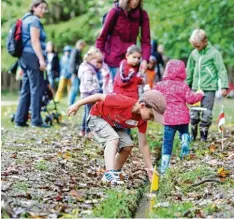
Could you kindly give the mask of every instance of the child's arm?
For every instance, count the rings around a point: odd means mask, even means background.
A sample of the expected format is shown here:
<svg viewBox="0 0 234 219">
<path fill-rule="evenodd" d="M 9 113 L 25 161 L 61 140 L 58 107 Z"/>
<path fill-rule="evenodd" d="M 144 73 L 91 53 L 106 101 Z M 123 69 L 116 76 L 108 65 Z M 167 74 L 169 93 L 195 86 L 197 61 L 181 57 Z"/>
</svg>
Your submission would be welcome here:
<svg viewBox="0 0 234 219">
<path fill-rule="evenodd" d="M 217 51 L 217 53 L 215 55 L 214 60 L 214 64 L 218 72 L 218 76 L 221 80 L 222 95 L 225 96 L 227 95 L 227 91 L 229 86 L 228 85 L 228 78 L 227 71 L 225 67 L 221 53 Z"/>
<path fill-rule="evenodd" d="M 204 94 L 204 92 L 202 90 L 198 91 L 195 93 L 187 86 L 189 85 L 186 85 L 185 92 L 185 98 L 187 103 L 192 104 L 199 102 L 203 98 Z"/>
<path fill-rule="evenodd" d="M 145 133 L 141 133 L 139 132 L 138 134 L 139 146 L 141 153 L 142 153 L 145 164 L 147 170 L 152 170 L 153 168 L 152 162 L 151 160 L 151 156 Z M 151 176 L 152 172 L 151 174 L 149 171 L 147 171 L 149 179 L 151 180 L 152 174 Z"/>
<path fill-rule="evenodd" d="M 188 87 L 192 87 L 193 80 L 193 76 L 195 64 L 192 56 L 192 53 L 191 53 L 188 60 L 186 68 L 186 76 L 187 74 L 186 79 L 186 83 L 190 86 Z"/>
<path fill-rule="evenodd" d="M 76 113 L 82 105 L 88 104 L 95 103 L 98 101 L 104 101 L 106 97 L 106 95 L 104 94 L 96 94 L 89 96 L 83 99 L 81 99 L 67 109 L 67 114 L 68 116 L 73 115 L 77 114 Z"/>
</svg>

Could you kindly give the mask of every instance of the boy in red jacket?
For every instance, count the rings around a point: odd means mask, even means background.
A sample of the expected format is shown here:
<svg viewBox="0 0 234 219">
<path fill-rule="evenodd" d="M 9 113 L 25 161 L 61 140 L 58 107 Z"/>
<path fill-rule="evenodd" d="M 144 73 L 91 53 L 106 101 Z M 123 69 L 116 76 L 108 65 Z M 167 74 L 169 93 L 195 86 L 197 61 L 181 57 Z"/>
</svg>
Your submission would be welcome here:
<svg viewBox="0 0 234 219">
<path fill-rule="evenodd" d="M 126 57 L 127 58 L 121 61 L 119 70 L 114 80 L 114 93 L 119 94 L 133 98 L 137 100 L 139 96 L 138 95 L 138 86 L 142 84 L 143 84 L 144 80 L 138 74 L 141 58 L 142 54 L 141 50 L 138 46 L 134 45 L 131 45 L 127 50 Z"/>
<path fill-rule="evenodd" d="M 102 181 L 114 184 L 120 184 L 124 183 L 120 179 L 121 173 L 121 169 L 130 154 L 131 150 L 134 145 L 129 135 L 125 131 L 126 128 L 138 128 L 139 147 L 143 157 L 147 170 L 149 178 L 151 178 L 153 168 L 146 136 L 147 124 L 147 120 L 154 120 L 162 124 L 163 122 L 163 114 L 166 107 L 165 97 L 159 92 L 155 90 L 152 90 L 145 92 L 139 101 L 122 95 L 112 94 L 104 95 L 106 94 L 95 94 L 80 100 L 67 109 L 68 116 L 76 114 L 76 113 L 82 105 L 89 104 L 94 104 L 91 109 L 88 121 L 88 125 L 94 136 L 99 143 L 103 144 L 105 148 L 104 152 L 104 156 L 106 171 L 102 179 Z"/>
</svg>

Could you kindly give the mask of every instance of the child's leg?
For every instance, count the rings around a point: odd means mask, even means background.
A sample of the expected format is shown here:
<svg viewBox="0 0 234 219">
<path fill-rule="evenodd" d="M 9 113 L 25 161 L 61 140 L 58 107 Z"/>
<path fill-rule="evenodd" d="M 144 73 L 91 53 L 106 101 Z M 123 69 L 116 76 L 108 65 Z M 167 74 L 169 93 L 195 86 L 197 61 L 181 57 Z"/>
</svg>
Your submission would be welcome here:
<svg viewBox="0 0 234 219">
<path fill-rule="evenodd" d="M 162 157 L 160 171 L 161 174 L 164 174 L 169 165 L 170 159 L 172 153 L 174 137 L 176 132 L 176 129 L 173 128 L 173 126 L 169 126 L 165 125 L 164 128 L 164 135 L 162 151 Z"/>
<path fill-rule="evenodd" d="M 63 94 L 63 91 L 66 85 L 66 79 L 64 78 L 60 78 L 59 82 L 59 86 L 57 92 L 56 91 L 55 101 L 58 101 L 56 102 L 60 101 L 61 98 Z"/>
<path fill-rule="evenodd" d="M 189 150 L 190 138 L 188 128 L 188 124 L 183 124 L 185 125 L 178 125 L 177 128 L 178 132 L 179 130 L 180 138 L 182 142 L 180 157 L 182 160 L 183 156 L 185 156 L 189 154 Z"/>
<path fill-rule="evenodd" d="M 126 161 L 130 154 L 133 146 L 133 143 L 129 135 L 123 130 L 118 130 L 120 131 L 117 131 L 118 136 L 120 137 L 119 142 L 118 149 L 118 153 L 116 154 L 115 161 L 115 170 L 120 170 Z"/>
<path fill-rule="evenodd" d="M 193 141 L 195 141 L 197 136 L 198 130 L 198 124 L 200 121 L 200 112 L 195 110 L 191 110 L 190 112 L 191 126 L 191 136 Z"/>
<path fill-rule="evenodd" d="M 115 159 L 117 151 L 117 148 L 119 143 L 119 139 L 114 139 L 116 140 L 111 140 L 107 142 L 105 147 L 104 154 L 105 164 L 107 172 L 109 170 L 114 170 L 115 168 Z"/>
<path fill-rule="evenodd" d="M 201 140 L 203 141 L 207 141 L 208 133 L 209 128 L 212 122 L 212 113 L 215 97 L 215 92 L 213 91 L 208 91 L 210 92 L 205 92 L 205 95 L 202 101 L 202 106 L 206 108 L 207 110 L 202 112 L 200 127 Z"/>
<path fill-rule="evenodd" d="M 94 116 L 90 116 L 90 117 L 87 122 L 88 122 L 88 125 L 94 136 L 99 143 L 104 144 L 105 148 L 104 153 L 105 165 L 107 170 L 112 170 L 114 169 L 115 161 L 115 157 L 117 152 L 117 148 L 119 143 L 119 136 L 115 130 L 110 126 L 108 122 L 106 122 L 103 118 Z"/>
<path fill-rule="evenodd" d="M 85 130 L 86 134 L 90 132 L 90 130 L 87 123 L 87 119 L 92 106 L 94 105 L 92 104 L 86 104 L 85 107 L 85 116 L 86 114 L 84 126 L 85 127 L 84 132 Z"/>
<path fill-rule="evenodd" d="M 86 112 L 85 108 L 86 110 L 86 105 L 84 105 L 84 109 L 82 119 L 81 130 L 85 135 L 86 122 L 86 118 L 87 120 L 86 116 Z"/>
<path fill-rule="evenodd" d="M 174 138 L 176 131 L 176 129 L 171 126 L 165 125 L 164 128 L 164 136 L 163 140 L 162 155 L 166 154 L 170 155 L 172 154 L 173 144 Z"/>
<path fill-rule="evenodd" d="M 70 94 L 71 86 L 71 79 L 66 79 L 67 91 L 68 96 Z"/>
</svg>

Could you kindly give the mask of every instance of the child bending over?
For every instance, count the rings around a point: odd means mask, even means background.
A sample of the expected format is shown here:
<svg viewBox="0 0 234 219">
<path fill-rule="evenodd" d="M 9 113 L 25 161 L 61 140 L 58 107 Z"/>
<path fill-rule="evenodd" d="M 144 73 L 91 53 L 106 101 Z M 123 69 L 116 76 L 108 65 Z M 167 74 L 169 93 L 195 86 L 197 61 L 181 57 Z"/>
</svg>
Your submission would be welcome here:
<svg viewBox="0 0 234 219">
<path fill-rule="evenodd" d="M 147 124 L 147 120 L 155 120 L 156 122 L 163 123 L 163 115 L 166 105 L 164 96 L 159 92 L 155 90 L 151 90 L 144 93 L 139 101 L 119 94 L 98 94 L 92 95 L 79 101 L 67 109 L 68 116 L 76 113 L 83 104 L 94 104 L 91 109 L 88 121 L 88 125 L 97 141 L 105 146 L 104 156 L 106 171 L 101 181 L 112 183 L 110 184 L 121 184 L 124 182 L 120 180 L 121 169 L 129 156 L 133 145 L 133 143 L 129 135 L 125 132 L 124 128 L 138 128 L 139 147 L 144 160 L 149 178 L 151 177 L 153 168 L 146 136 Z"/>
</svg>

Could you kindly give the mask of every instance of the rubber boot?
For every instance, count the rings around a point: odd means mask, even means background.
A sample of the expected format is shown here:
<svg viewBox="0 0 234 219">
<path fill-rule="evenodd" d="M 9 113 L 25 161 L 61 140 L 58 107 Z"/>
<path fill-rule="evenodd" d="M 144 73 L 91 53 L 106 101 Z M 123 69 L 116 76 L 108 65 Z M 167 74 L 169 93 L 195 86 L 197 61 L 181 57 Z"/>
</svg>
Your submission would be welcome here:
<svg viewBox="0 0 234 219">
<path fill-rule="evenodd" d="M 182 143 L 180 157 L 181 159 L 185 156 L 189 155 L 190 148 L 189 150 L 190 137 L 189 134 L 186 133 L 181 136 Z"/>
<path fill-rule="evenodd" d="M 208 129 L 203 127 L 204 128 L 200 128 L 200 133 L 202 143 L 203 142 L 207 142 L 208 133 Z"/>
<path fill-rule="evenodd" d="M 161 167 L 159 169 L 160 174 L 164 174 L 166 171 L 169 165 L 170 161 L 170 159 L 171 155 L 165 154 L 167 155 L 162 155 L 161 163 Z"/>
<path fill-rule="evenodd" d="M 194 141 L 196 140 L 198 129 L 198 125 L 196 124 L 197 125 L 192 125 L 191 128 L 191 140 Z"/>
</svg>

